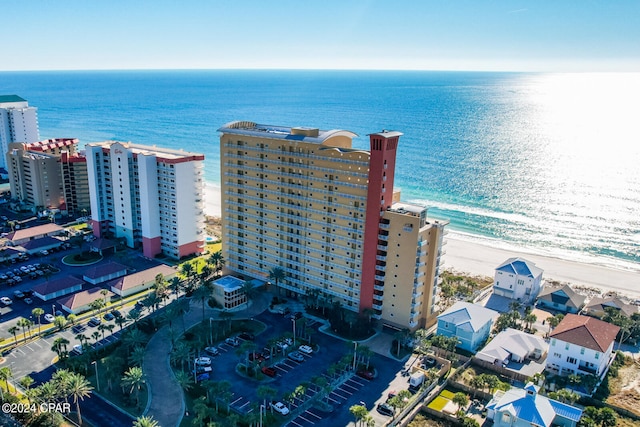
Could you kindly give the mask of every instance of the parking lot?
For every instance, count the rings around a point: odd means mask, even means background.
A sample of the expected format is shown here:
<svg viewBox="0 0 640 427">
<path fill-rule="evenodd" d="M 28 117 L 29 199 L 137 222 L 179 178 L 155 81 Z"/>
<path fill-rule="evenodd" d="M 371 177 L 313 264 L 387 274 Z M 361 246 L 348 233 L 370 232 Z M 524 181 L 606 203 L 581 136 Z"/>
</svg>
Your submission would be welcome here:
<svg viewBox="0 0 640 427">
<path fill-rule="evenodd" d="M 329 376 L 329 367 L 337 362 L 354 348 L 344 341 L 317 331 L 318 322 L 311 322 L 316 332 L 312 339 L 318 350 L 310 354 L 300 353 L 305 360 L 299 362 L 286 357 L 276 363 L 271 357 L 261 365 L 275 369 L 275 376 L 266 378 L 261 382 L 243 377 L 236 372 L 236 365 L 244 360 L 245 356 L 235 353 L 242 344 L 242 339 L 237 347 L 223 342 L 218 345 L 220 355 L 213 358 L 211 380 L 216 381 L 227 380 L 232 384 L 230 406 L 239 413 L 247 413 L 262 405 L 262 398 L 257 396 L 257 388 L 264 384 L 279 390 L 273 400 L 284 402 L 284 396 L 290 394 L 301 384 L 311 384 L 314 377 L 323 376 L 330 382 L 338 376 Z M 289 405 L 291 411 L 296 411 L 296 416 L 288 415 L 284 419 L 294 426 L 323 426 L 347 425 L 353 418 L 349 411 L 350 406 L 364 402 L 368 408 L 373 409 L 375 402 L 385 396 L 390 382 L 397 377 L 404 366 L 403 363 L 375 354 L 370 361 L 376 367 L 377 377 L 371 380 L 352 375 L 328 394 L 325 400 L 333 407 L 333 412 L 323 412 L 314 407 L 307 407 L 298 415 L 296 409 L 319 392 L 312 386 L 307 387 L 305 395 L 295 399 Z M 255 337 L 256 351 L 261 351 L 271 338 L 280 338 L 292 329 L 291 320 L 279 314 L 264 312 L 254 319 L 267 325 L 266 330 Z M 284 351 L 285 354 L 298 348 L 300 341 L 291 346 Z M 407 388 L 407 378 L 401 378 L 404 388 Z"/>
</svg>

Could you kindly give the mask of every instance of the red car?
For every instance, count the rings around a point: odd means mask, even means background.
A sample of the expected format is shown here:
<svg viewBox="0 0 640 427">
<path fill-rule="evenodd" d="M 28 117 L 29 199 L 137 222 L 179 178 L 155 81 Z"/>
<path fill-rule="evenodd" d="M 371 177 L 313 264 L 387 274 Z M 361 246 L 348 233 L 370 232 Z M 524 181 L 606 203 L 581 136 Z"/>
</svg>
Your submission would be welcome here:
<svg viewBox="0 0 640 427">
<path fill-rule="evenodd" d="M 271 367 L 262 367 L 261 371 L 266 375 L 270 377 L 275 377 L 277 374 L 277 372 L 275 368 Z"/>
<path fill-rule="evenodd" d="M 374 376 L 372 372 L 364 370 L 358 370 L 356 374 L 362 378 L 369 380 L 373 380 L 374 378 Z"/>
</svg>

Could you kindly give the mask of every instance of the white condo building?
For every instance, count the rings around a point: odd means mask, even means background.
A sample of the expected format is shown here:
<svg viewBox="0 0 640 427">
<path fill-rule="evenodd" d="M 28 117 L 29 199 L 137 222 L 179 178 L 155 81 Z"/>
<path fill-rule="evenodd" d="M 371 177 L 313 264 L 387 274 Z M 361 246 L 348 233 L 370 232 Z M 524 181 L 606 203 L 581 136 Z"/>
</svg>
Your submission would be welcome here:
<svg viewBox="0 0 640 427">
<path fill-rule="evenodd" d="M 37 108 L 28 106 L 28 102 L 22 98 L 16 95 L 0 95 L 0 147 L 2 150 L 2 156 L 0 156 L 0 168 L 6 169 L 6 155 L 9 143 L 16 142 L 21 142 L 28 143 L 40 141 L 37 115 Z"/>
<path fill-rule="evenodd" d="M 90 193 L 92 223 L 94 236 L 124 238 L 129 247 L 142 247 L 145 256 L 151 258 L 161 254 L 177 259 L 204 251 L 204 191 L 203 182 L 204 155 L 180 150 L 174 150 L 114 141 L 86 144 L 86 154 Z"/>
</svg>

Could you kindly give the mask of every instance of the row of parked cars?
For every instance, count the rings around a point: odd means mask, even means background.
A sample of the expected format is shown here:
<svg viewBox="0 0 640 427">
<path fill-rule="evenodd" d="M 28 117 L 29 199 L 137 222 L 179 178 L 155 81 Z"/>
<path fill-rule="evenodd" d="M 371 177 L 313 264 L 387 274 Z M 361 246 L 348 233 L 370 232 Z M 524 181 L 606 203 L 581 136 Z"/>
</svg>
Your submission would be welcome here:
<svg viewBox="0 0 640 427">
<path fill-rule="evenodd" d="M 6 284 L 10 286 L 17 285 L 27 278 L 34 279 L 44 276 L 48 272 L 54 271 L 53 267 L 47 264 L 34 263 L 29 265 L 24 265 L 18 268 L 8 270 L 0 274 L 0 283 Z"/>
</svg>

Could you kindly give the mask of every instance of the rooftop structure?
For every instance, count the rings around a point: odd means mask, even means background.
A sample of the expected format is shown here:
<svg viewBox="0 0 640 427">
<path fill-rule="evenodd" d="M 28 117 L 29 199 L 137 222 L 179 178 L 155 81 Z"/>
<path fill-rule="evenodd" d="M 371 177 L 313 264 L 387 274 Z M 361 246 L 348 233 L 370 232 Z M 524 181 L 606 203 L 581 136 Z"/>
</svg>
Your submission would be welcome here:
<svg viewBox="0 0 640 427">
<path fill-rule="evenodd" d="M 528 304 L 533 303 L 538 295 L 542 287 L 542 278 L 543 270 L 535 266 L 533 262 L 520 258 L 513 257 L 507 260 L 498 266 L 495 271 L 494 288 L 494 294 L 505 297 Z"/>
<path fill-rule="evenodd" d="M 34 239 L 48 236 L 52 236 L 62 234 L 65 229 L 57 224 L 49 223 L 33 227 L 18 229 L 8 234 L 7 238 L 15 247 Z"/>
<path fill-rule="evenodd" d="M 176 270 L 166 265 L 160 265 L 121 277 L 110 283 L 111 290 L 120 296 L 127 296 L 132 294 L 149 288 L 155 284 L 156 277 L 161 274 L 165 280 L 169 280 L 177 274 Z"/>
<path fill-rule="evenodd" d="M 593 350 L 597 351 L 604 352 L 611 346 L 619 331 L 619 327 L 603 321 L 590 317 L 571 314 L 567 314 L 558 325 L 550 334 L 550 337 Z"/>
<path fill-rule="evenodd" d="M 584 310 L 585 314 L 596 317 L 601 317 L 605 315 L 607 309 L 612 309 L 619 312 L 628 317 L 630 317 L 634 314 L 639 313 L 640 307 L 628 303 L 613 294 L 609 296 L 601 297 L 594 297 L 585 305 Z"/>
<path fill-rule="evenodd" d="M 346 130 L 274 126 L 239 120 L 221 127 L 221 148 L 223 249 L 227 268 L 239 275 L 265 280 L 276 267 L 286 273 L 278 283 L 288 295 L 318 292 L 319 298 L 339 302 L 347 309 L 357 312 L 371 311 L 371 316 L 389 327 L 414 329 L 435 323 L 437 314 L 435 301 L 446 221 L 427 221 L 427 209 L 421 205 L 399 204 L 399 193 L 393 189 L 396 152 L 401 133 L 387 130 L 369 135 L 369 150 L 353 148 L 352 139 L 358 135 Z"/>
<path fill-rule="evenodd" d="M 512 361 L 521 363 L 528 359 L 533 359 L 538 360 L 545 356 L 548 350 L 548 345 L 541 337 L 510 328 L 508 328 L 498 334 L 483 348 L 476 354 L 476 358 L 501 365 Z"/>
<path fill-rule="evenodd" d="M 70 313 L 77 314 L 87 311 L 91 309 L 91 305 L 94 301 L 104 299 L 102 300 L 107 300 L 114 294 L 108 291 L 103 295 L 104 288 L 95 287 L 93 288 L 79 292 L 61 299 L 56 302 L 66 311 Z"/>
<path fill-rule="evenodd" d="M 537 300 L 539 306 L 564 312 L 573 313 L 578 313 L 584 305 L 586 298 L 585 296 L 577 293 L 568 285 L 565 285 L 561 287 L 551 287 L 547 286 L 543 288 L 538 297 Z"/>
</svg>

